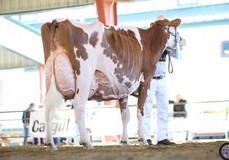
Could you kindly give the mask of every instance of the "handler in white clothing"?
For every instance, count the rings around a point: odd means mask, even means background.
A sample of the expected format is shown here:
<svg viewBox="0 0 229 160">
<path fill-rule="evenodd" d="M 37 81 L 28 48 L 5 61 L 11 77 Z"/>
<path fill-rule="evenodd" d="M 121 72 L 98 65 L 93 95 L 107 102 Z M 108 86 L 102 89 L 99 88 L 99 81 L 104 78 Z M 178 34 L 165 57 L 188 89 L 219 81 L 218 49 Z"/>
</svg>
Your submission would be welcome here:
<svg viewBox="0 0 229 160">
<path fill-rule="evenodd" d="M 151 121 L 151 112 L 152 112 L 154 96 L 156 96 L 157 112 L 157 125 L 158 131 L 157 136 L 158 144 L 168 145 L 175 144 L 175 143 L 169 141 L 167 136 L 168 130 L 168 111 L 169 99 L 168 95 L 167 84 L 166 75 L 168 70 L 166 60 L 166 55 L 169 54 L 169 51 L 165 50 L 162 55 L 162 56 L 159 61 L 156 65 L 156 69 L 155 74 L 151 81 L 149 90 L 147 94 L 147 96 L 144 107 L 144 116 L 143 121 L 144 119 L 143 129 L 145 136 L 146 139 L 149 145 L 152 145 L 151 136 L 151 126 L 152 128 Z"/>
<path fill-rule="evenodd" d="M 170 53 L 170 51 L 165 50 L 156 65 L 156 70 L 154 76 L 151 81 L 149 91 L 147 92 L 147 96 L 144 107 L 143 128 L 143 132 L 148 144 L 152 146 L 151 135 L 151 112 L 152 112 L 154 96 L 156 96 L 157 112 L 157 144 L 168 145 L 176 144 L 175 143 L 168 140 L 168 117 L 169 97 L 167 87 L 167 83 L 166 74 L 168 73 L 168 69 L 172 72 L 171 68 L 167 68 L 167 65 L 171 67 L 173 67 L 169 64 L 171 63 L 171 55 L 175 56 L 178 59 L 180 59 L 180 51 L 182 48 L 182 46 L 186 45 L 186 43 L 185 38 L 181 39 L 178 33 L 177 32 L 176 39 L 176 52 L 172 53 Z M 166 18 L 162 15 L 157 16 L 157 20 L 161 20 Z M 166 56 L 169 55 L 169 61 L 167 64 L 166 60 Z"/>
</svg>

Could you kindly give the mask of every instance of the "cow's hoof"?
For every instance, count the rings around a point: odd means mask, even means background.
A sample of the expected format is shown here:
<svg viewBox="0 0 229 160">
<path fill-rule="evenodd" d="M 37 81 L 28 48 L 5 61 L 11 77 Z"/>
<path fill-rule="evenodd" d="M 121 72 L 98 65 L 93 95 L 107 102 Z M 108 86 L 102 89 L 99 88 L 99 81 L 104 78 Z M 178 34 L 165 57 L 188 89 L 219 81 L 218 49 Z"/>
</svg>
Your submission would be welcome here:
<svg viewBox="0 0 229 160">
<path fill-rule="evenodd" d="M 45 146 L 47 146 L 46 149 L 46 151 L 57 151 L 57 147 L 56 146 L 51 144 L 52 143 L 45 143 Z"/>
<path fill-rule="evenodd" d="M 84 146 L 82 147 L 87 147 L 87 143 L 86 142 L 81 142 L 80 145 Z"/>
<path fill-rule="evenodd" d="M 89 151 L 90 150 L 94 150 L 94 147 L 92 145 L 89 147 L 87 147 Z"/>
<path fill-rule="evenodd" d="M 88 149 L 89 150 L 93 150 L 94 149 L 91 143 L 90 143 L 83 142 L 79 144 L 82 145 Z"/>
<path fill-rule="evenodd" d="M 130 144 L 130 142 L 125 140 L 121 140 L 120 144 L 121 144 L 122 147 L 129 146 Z"/>
<path fill-rule="evenodd" d="M 119 143 L 127 145 L 128 142 L 123 140 Z"/>
<path fill-rule="evenodd" d="M 149 144 L 147 143 L 148 142 L 142 139 L 138 139 L 138 142 L 140 146 L 149 146 Z"/>
</svg>

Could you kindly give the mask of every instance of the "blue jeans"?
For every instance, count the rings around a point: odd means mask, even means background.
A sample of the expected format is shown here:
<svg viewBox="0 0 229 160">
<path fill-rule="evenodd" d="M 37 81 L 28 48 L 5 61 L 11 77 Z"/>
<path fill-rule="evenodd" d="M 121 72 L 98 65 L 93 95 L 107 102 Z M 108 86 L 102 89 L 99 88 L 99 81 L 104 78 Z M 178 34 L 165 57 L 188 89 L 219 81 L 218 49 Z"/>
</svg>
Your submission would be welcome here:
<svg viewBox="0 0 229 160">
<path fill-rule="evenodd" d="M 28 145 L 29 129 L 30 128 L 24 127 L 24 140 L 23 145 Z M 37 145 L 38 143 L 38 138 L 33 138 L 32 146 L 33 145 Z M 41 144 L 44 144 L 44 141 L 42 137 L 41 140 Z"/>
<path fill-rule="evenodd" d="M 24 140 L 23 144 L 26 145 L 28 145 L 28 140 L 29 128 L 25 127 L 24 128 Z"/>
<path fill-rule="evenodd" d="M 38 145 L 38 140 L 40 140 L 40 143 L 41 145 L 44 144 L 44 138 L 40 137 L 34 137 L 33 139 L 34 141 L 34 145 Z"/>
<path fill-rule="evenodd" d="M 54 140 L 55 145 L 56 144 L 60 144 L 61 142 L 61 138 L 59 137 L 55 137 Z"/>
</svg>

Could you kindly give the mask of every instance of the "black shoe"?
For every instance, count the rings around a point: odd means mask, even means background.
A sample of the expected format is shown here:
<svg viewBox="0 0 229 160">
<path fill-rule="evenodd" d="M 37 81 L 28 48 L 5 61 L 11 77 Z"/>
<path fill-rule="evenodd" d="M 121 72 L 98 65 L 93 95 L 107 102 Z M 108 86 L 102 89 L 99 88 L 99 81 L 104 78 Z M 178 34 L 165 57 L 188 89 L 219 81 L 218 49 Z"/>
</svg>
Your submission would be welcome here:
<svg viewBox="0 0 229 160">
<path fill-rule="evenodd" d="M 165 139 L 161 141 L 158 141 L 157 145 L 174 145 L 176 143 L 172 142 L 171 142 L 167 139 Z"/>
<path fill-rule="evenodd" d="M 147 143 L 150 145 L 153 145 L 151 139 L 147 139 Z"/>
</svg>

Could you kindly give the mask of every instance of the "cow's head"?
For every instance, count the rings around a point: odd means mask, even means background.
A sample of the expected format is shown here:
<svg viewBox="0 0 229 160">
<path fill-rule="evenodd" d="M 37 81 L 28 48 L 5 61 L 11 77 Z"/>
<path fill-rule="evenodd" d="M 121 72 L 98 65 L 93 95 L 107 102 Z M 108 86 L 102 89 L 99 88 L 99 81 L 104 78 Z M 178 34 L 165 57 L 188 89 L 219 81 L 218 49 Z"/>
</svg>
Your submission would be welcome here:
<svg viewBox="0 0 229 160">
<path fill-rule="evenodd" d="M 181 41 L 181 39 L 177 30 L 177 28 L 180 24 L 181 23 L 181 19 L 175 19 L 171 21 L 170 21 L 166 19 L 162 20 L 157 20 L 155 23 L 163 27 L 164 27 L 164 28 L 167 32 L 169 36 L 168 39 L 167 44 L 167 48 L 165 49 L 172 51 L 174 51 L 176 48 L 176 38 L 179 38 Z"/>
<path fill-rule="evenodd" d="M 180 42 L 178 42 L 181 47 L 186 44 L 185 41 L 185 39 L 180 37 L 179 32 L 178 34 L 177 28 L 181 23 L 181 19 L 178 18 L 171 21 L 170 21 L 163 16 L 164 15 L 160 15 L 156 18 L 158 19 L 153 23 L 151 23 L 151 27 L 154 24 L 156 24 L 164 28 L 168 34 L 169 36 L 168 35 L 168 40 L 166 46 L 166 50 L 170 51 L 174 53 L 174 52 L 176 49 L 176 42 L 178 41 Z M 176 55 L 171 54 L 174 56 Z"/>
</svg>

